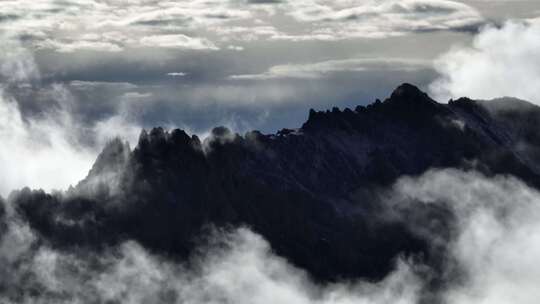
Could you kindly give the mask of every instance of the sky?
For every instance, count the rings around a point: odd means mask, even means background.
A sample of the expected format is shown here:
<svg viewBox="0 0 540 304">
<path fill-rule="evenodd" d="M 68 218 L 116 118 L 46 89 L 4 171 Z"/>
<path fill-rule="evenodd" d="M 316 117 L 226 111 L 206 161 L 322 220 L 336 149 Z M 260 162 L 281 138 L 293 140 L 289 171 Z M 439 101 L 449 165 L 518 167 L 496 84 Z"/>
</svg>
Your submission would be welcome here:
<svg viewBox="0 0 540 304">
<path fill-rule="evenodd" d="M 282 128 L 298 128 L 306 119 L 310 108 L 321 110 L 369 104 L 377 98 L 384 99 L 400 84 L 406 82 L 416 84 L 441 102 L 463 96 L 486 99 L 504 96 L 512 96 L 539 103 L 540 87 L 540 18 L 540 2 L 515 0 L 228 0 L 155 1 L 147 0 L 0 0 L 0 112 L 1 140 L 9 143 L 17 153 L 22 168 L 13 169 L 11 152 L 0 152 L 0 167 L 17 172 L 0 192 L 28 183 L 49 189 L 75 182 L 86 173 L 96 155 L 106 142 L 115 136 L 122 136 L 134 146 L 141 129 L 154 127 L 179 128 L 204 137 L 215 126 L 224 125 L 240 133 L 255 129 L 271 134 Z M 57 169 L 57 161 L 65 161 L 75 168 L 72 173 L 50 181 L 46 177 Z"/>
</svg>

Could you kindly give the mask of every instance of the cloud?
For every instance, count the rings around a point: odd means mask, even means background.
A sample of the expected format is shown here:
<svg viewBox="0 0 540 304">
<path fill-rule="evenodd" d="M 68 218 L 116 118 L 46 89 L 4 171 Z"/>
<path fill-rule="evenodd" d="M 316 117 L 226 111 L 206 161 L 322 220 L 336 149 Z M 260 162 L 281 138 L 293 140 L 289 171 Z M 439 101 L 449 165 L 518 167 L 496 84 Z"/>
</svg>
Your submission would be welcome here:
<svg viewBox="0 0 540 304">
<path fill-rule="evenodd" d="M 415 304 L 419 290 L 418 279 L 408 263 L 400 260 L 394 273 L 380 283 L 371 283 L 363 281 L 325 285 L 319 285 L 310 280 L 305 273 L 274 254 L 266 240 L 246 228 L 240 228 L 230 231 L 214 231 L 200 247 L 198 255 L 188 262 L 182 263 L 172 261 L 151 253 L 135 242 L 128 241 L 118 246 L 108 248 L 103 252 L 61 251 L 40 243 L 39 239 L 18 215 L 11 213 L 8 217 L 8 230 L 0 244 L 1 251 L 0 284 L 2 288 L 0 299 L 3 303 L 87 303 L 91 302 L 104 303 L 112 302 L 133 303 L 235 303 L 242 304 L 299 303 L 337 304 L 360 303 L 379 304 L 390 303 Z"/>
<path fill-rule="evenodd" d="M 105 41 L 89 40 L 64 40 L 66 41 L 52 39 L 48 39 L 37 43 L 37 47 L 47 49 L 53 49 L 61 53 L 72 53 L 78 51 L 85 51 L 108 52 L 119 52 L 123 50 L 123 47 L 118 44 Z"/>
<path fill-rule="evenodd" d="M 135 48 L 222 49 L 215 40 L 291 40 L 295 41 L 312 40 L 331 40 L 361 38 L 377 38 L 402 35 L 416 32 L 446 30 L 468 30 L 483 22 L 482 16 L 473 8 L 463 3 L 447 0 L 374 0 L 357 2 L 353 1 L 302 0 L 298 1 L 241 1 L 237 0 L 215 1 L 118 1 L 110 0 L 104 1 L 82 0 L 51 1 L 43 0 L 35 1 L 23 0 L 4 0 L 2 4 L 3 16 L 0 20 L 0 29 L 25 40 L 36 48 L 49 49 L 65 53 L 72 53 L 78 51 L 117 52 Z M 233 34 L 235 28 L 243 28 L 246 34 L 239 36 Z M 294 22 L 295 27 L 281 26 L 285 15 L 288 23 Z M 225 36 L 220 36 L 224 32 L 232 33 Z M 269 27 L 273 33 L 269 36 Z"/>
<path fill-rule="evenodd" d="M 134 84 L 126 82 L 115 82 L 93 81 L 88 81 L 74 80 L 69 83 L 71 87 L 83 90 L 93 90 L 105 87 L 119 88 L 128 90 L 133 89 L 137 89 L 137 86 Z"/>
<path fill-rule="evenodd" d="M 299 21 L 319 25 L 308 34 L 300 35 L 300 37 L 313 36 L 313 38 L 327 40 L 331 39 L 364 38 L 381 38 L 391 36 L 398 36 L 414 32 L 436 31 L 443 30 L 453 30 L 458 31 L 476 27 L 483 22 L 483 18 L 477 10 L 463 3 L 444 0 L 410 0 L 362 1 L 358 2 L 352 1 L 336 1 L 305 0 L 301 1 L 292 1 L 288 3 L 289 8 L 287 14 Z M 289 35 L 280 39 L 297 40 L 295 35 Z"/>
<path fill-rule="evenodd" d="M 394 187 L 397 197 L 420 201 L 429 205 L 444 205 L 451 209 L 457 221 L 453 231 L 449 231 L 453 236 L 448 247 L 448 256 L 455 259 L 463 272 L 463 276 L 441 292 L 445 303 L 454 304 L 485 303 L 495 304 L 502 303 L 535 303 L 540 295 L 536 287 L 540 281 L 540 267 L 538 267 L 540 254 L 540 193 L 535 189 L 529 187 L 514 177 L 508 176 L 487 177 L 478 173 L 449 169 L 445 170 L 432 170 L 417 178 L 408 177 L 400 179 Z M 402 207 L 404 203 L 401 198 L 393 202 Z M 429 233 L 425 226 L 420 228 Z"/>
<path fill-rule="evenodd" d="M 177 77 L 182 77 L 187 75 L 187 73 L 183 72 L 171 72 L 166 74 L 168 75 L 166 76 Z"/>
<path fill-rule="evenodd" d="M 244 49 L 244 47 L 235 45 L 228 45 L 227 48 L 228 50 L 237 51 L 243 51 Z"/>
<path fill-rule="evenodd" d="M 157 35 L 149 36 L 141 38 L 140 43 L 145 46 L 157 47 L 172 48 L 186 49 L 199 50 L 217 50 L 219 49 L 215 44 L 208 40 L 203 38 L 195 38 L 191 37 L 181 34 L 173 34 L 169 35 Z"/>
<path fill-rule="evenodd" d="M 52 109 L 41 117 L 27 118 L 22 116 L 18 103 L 9 93 L 9 85 L 31 85 L 30 82 L 39 78 L 39 73 L 31 55 L 23 48 L 18 48 L 14 42 L 9 43 L 10 40 L 5 40 L 8 46 L 12 46 L 7 57 L 0 58 L 1 74 L 3 81 L 0 85 L 0 139 L 3 147 L 0 151 L 0 168 L 3 173 L 0 179 L 0 195 L 7 195 L 11 190 L 28 185 L 36 187 L 43 187 L 49 190 L 75 182 L 83 177 L 82 173 L 86 170 L 93 159 L 92 155 L 76 146 L 72 141 L 71 132 L 76 132 L 72 118 L 68 114 L 69 103 L 67 103 L 68 94 L 59 86 L 52 86 L 48 93 L 60 101 L 63 107 Z M 68 168 L 62 171 L 58 168 Z"/>
<path fill-rule="evenodd" d="M 261 80 L 285 78 L 319 78 L 333 73 L 342 72 L 355 72 L 375 70 L 396 71 L 414 71 L 420 69 L 425 69 L 430 67 L 429 62 L 421 60 L 409 59 L 402 59 L 364 58 L 358 58 L 356 59 L 332 60 L 320 62 L 304 64 L 295 64 L 279 65 L 271 67 L 268 71 L 260 74 L 253 74 L 233 75 L 228 78 L 233 79 L 246 79 Z"/>
<path fill-rule="evenodd" d="M 63 190 L 84 178 L 105 143 L 116 136 L 123 136 L 135 142 L 134 129 L 141 129 L 130 120 L 124 111 L 95 121 L 88 125 L 78 119 L 75 113 L 76 101 L 68 86 L 61 84 L 43 85 L 39 83 L 40 73 L 31 53 L 11 39 L 4 39 L 4 47 L 9 49 L 8 56 L 0 58 L 0 139 L 3 147 L 0 151 L 0 195 L 6 196 L 13 190 L 28 186 L 48 190 Z M 25 115 L 21 108 L 21 102 L 11 93 L 18 88 L 37 90 L 44 100 L 49 100 L 37 114 Z M 75 81 L 71 85 L 83 90 L 92 90 L 103 83 Z M 126 99 L 149 97 L 142 93 L 132 92 Z M 116 84 L 127 89 L 135 87 L 131 83 Z"/>
<path fill-rule="evenodd" d="M 0 179 L 0 193 L 5 196 L 12 190 L 26 186 L 42 188 L 49 190 L 62 188 L 83 178 L 94 158 L 94 154 L 77 145 L 72 136 L 77 131 L 71 119 L 63 109 L 52 110 L 44 116 L 39 118 L 30 118 L 24 119 L 15 100 L 5 94 L 4 90 L 0 90 L 0 137 L 3 147 L 0 151 L 0 167 L 3 173 Z"/>
<path fill-rule="evenodd" d="M 540 104 L 540 87 L 536 84 L 540 83 L 540 55 L 538 51 L 540 47 L 540 25 L 513 22 L 509 22 L 500 28 L 490 27 L 484 28 L 475 38 L 471 47 L 456 47 L 441 57 L 436 62 L 435 66 L 441 77 L 431 84 L 431 90 L 440 101 L 464 96 L 481 99 L 490 99 L 505 96 L 516 97 Z"/>
<path fill-rule="evenodd" d="M 417 274 L 426 272 L 420 258 L 414 261 L 398 259 L 392 272 L 379 282 L 368 282 L 361 280 L 323 284 L 312 281 L 307 273 L 275 255 L 268 242 L 259 235 L 244 227 L 228 230 L 214 229 L 200 241 L 196 254 L 186 261 L 178 262 L 150 252 L 138 243 L 130 241 L 97 252 L 90 250 L 60 250 L 40 241 L 40 235 L 30 228 L 9 202 L 4 204 L 7 211 L 2 218 L 9 225 L 0 242 L 0 285 L 2 289 L 0 300 L 6 303 L 77 303 L 118 301 L 130 303 L 261 303 L 339 304 L 358 303 L 374 304 L 391 303 L 411 304 L 424 303 L 426 299 L 452 304 L 487 303 L 494 304 L 510 302 L 520 304 L 535 303 L 539 296 L 540 268 L 536 266 L 540 255 L 540 193 L 515 178 L 508 176 L 489 177 L 473 171 L 468 172 L 452 169 L 430 170 L 419 177 L 402 177 L 388 191 L 386 203 L 399 213 L 408 208 L 417 213 L 422 205 L 444 206 L 450 210 L 457 222 L 444 232 L 451 236 L 446 245 L 445 258 L 460 265 L 461 275 L 438 278 L 444 280 L 439 288 L 429 289 L 428 279 Z M 431 223 L 413 221 L 408 217 L 399 219 L 406 222 L 414 229 L 422 229 L 426 238 L 437 238 L 439 231 L 430 228 Z"/>
<path fill-rule="evenodd" d="M 71 0 L 58 2 L 41 0 L 32 2 L 32 5 L 27 5 L 26 1 L 2 1 L 3 11 L 10 16 L 17 16 L 17 18 L 4 18 L 4 22 L 0 23 L 0 28 L 14 36 L 23 37 L 37 48 L 50 49 L 60 52 L 71 53 L 79 50 L 105 52 L 118 52 L 128 48 L 155 47 L 196 49 L 207 48 L 215 48 L 208 38 L 187 36 L 195 30 L 229 21 L 249 18 L 251 14 L 248 10 L 226 2 L 216 1 L 167 2 L 153 1 L 137 1 L 127 3 L 123 1 L 81 1 Z"/>
<path fill-rule="evenodd" d="M 40 77 L 39 72 L 32 53 L 23 47 L 17 41 L 4 36 L 0 36 L 0 40 L 2 43 L 0 46 L 0 54 L 2 54 L 0 61 L 0 81 L 12 83 L 19 82 L 29 82 Z"/>
<path fill-rule="evenodd" d="M 132 92 L 125 92 L 121 97 L 122 99 L 131 100 L 129 101 L 136 100 L 142 100 L 151 98 L 153 95 L 152 93 L 148 93 Z"/>
<path fill-rule="evenodd" d="M 275 26 L 267 24 L 259 25 L 261 24 L 257 24 L 253 26 L 240 26 L 236 25 L 232 26 L 216 28 L 215 30 L 216 34 L 220 35 L 222 40 L 227 41 L 231 40 L 248 42 L 255 41 L 275 40 L 279 40 L 279 37 L 286 35 L 286 34 L 278 30 Z"/>
</svg>

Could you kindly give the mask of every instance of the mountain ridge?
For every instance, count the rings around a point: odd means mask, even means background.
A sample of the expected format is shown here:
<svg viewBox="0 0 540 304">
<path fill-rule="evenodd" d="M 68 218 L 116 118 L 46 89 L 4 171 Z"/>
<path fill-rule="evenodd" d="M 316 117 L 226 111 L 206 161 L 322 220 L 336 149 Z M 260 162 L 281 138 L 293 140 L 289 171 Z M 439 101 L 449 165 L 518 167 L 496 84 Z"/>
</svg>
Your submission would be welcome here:
<svg viewBox="0 0 540 304">
<path fill-rule="evenodd" d="M 52 194 L 24 189 L 12 195 L 9 200 L 39 233 L 54 246 L 68 250 L 81 247 L 94 250 L 127 240 L 135 240 L 155 252 L 169 257 L 183 259 L 191 256 L 194 242 L 207 225 L 222 227 L 246 225 L 267 239 L 275 252 L 321 281 L 361 277 L 376 280 L 383 278 L 393 267 L 393 261 L 399 256 L 416 257 L 439 270 L 444 260 L 439 249 L 434 249 L 427 240 L 410 229 L 406 223 L 380 219 L 385 207 L 377 193 L 405 175 L 418 175 L 434 168 L 454 168 L 479 171 L 487 175 L 511 174 L 536 187 L 540 186 L 540 139 L 535 135 L 533 123 L 540 119 L 538 107 L 527 110 L 525 114 L 509 109 L 489 110 L 485 103 L 463 98 L 441 105 L 412 85 L 404 84 L 394 91 L 389 98 L 364 107 L 318 112 L 311 110 L 307 121 L 298 130 L 285 129 L 267 136 L 255 130 L 240 136 L 223 127 L 215 128 L 204 141 L 177 129 L 167 132 L 162 127 L 142 132 L 138 144 L 132 151 L 121 140 L 114 140 L 106 147 L 87 177 L 66 194 Z M 432 223 L 436 219 L 438 224 L 432 229 L 443 234 L 453 222 L 442 207 L 421 207 L 414 216 L 418 222 Z M 516 115 L 530 118 L 515 123 Z"/>
</svg>

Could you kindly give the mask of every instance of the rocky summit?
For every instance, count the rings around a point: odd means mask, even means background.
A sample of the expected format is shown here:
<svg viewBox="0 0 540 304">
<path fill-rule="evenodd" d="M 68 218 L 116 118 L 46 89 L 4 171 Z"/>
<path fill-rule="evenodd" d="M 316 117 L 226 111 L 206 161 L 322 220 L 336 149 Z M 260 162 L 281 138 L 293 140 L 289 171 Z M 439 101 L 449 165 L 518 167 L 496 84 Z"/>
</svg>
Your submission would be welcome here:
<svg viewBox="0 0 540 304">
<path fill-rule="evenodd" d="M 384 216 L 388 212 L 381 189 L 391 186 L 399 176 L 420 174 L 432 168 L 456 168 L 479 171 L 487 175 L 512 174 L 534 187 L 540 186 L 540 136 L 537 129 L 540 124 L 540 108 L 525 102 L 511 99 L 487 101 L 477 101 L 463 98 L 441 105 L 413 85 L 403 84 L 394 91 L 388 99 L 352 109 L 321 111 L 310 110 L 308 119 L 299 129 L 285 129 L 269 136 L 253 130 L 241 136 L 223 127 L 215 128 L 209 137 L 203 140 L 179 130 L 166 131 L 161 128 L 141 132 L 138 145 L 132 149 L 120 140 L 114 140 L 106 147 L 85 179 L 65 193 L 48 193 L 26 189 L 15 192 L 8 198 L 12 205 L 51 246 L 65 250 L 81 249 L 98 250 L 126 240 L 135 240 L 156 253 L 175 259 L 188 259 L 205 229 L 247 226 L 266 238 L 275 252 L 320 281 L 331 281 L 343 278 L 366 278 L 377 281 L 391 271 L 395 257 L 403 256 L 421 260 L 437 269 L 445 261 L 442 253 L 403 221 Z M 440 233 L 443 239 L 454 222 L 442 206 L 420 206 L 409 219 Z"/>
</svg>

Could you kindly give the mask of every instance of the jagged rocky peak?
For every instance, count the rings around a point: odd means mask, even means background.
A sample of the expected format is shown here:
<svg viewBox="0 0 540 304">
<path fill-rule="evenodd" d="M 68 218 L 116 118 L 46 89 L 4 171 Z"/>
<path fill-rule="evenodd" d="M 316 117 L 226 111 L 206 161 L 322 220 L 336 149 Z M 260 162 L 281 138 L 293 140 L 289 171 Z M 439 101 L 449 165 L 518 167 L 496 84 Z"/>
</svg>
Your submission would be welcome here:
<svg viewBox="0 0 540 304">
<path fill-rule="evenodd" d="M 336 106 L 332 110 L 320 111 L 310 110 L 308 121 L 304 124 L 303 129 L 319 129 L 322 127 L 343 127 L 364 118 L 364 115 L 369 115 L 378 113 L 390 117 L 390 116 L 399 118 L 419 120 L 423 117 L 432 117 L 438 115 L 444 115 L 449 113 L 448 109 L 443 105 L 438 103 L 417 87 L 411 84 L 405 83 L 395 89 L 389 98 L 383 101 L 378 99 L 374 102 L 366 106 L 357 106 L 354 111 L 350 109 L 346 108 L 341 112 Z"/>
<path fill-rule="evenodd" d="M 97 158 L 97 159 L 90 171 L 88 176 L 93 176 L 98 175 L 105 171 L 116 170 L 119 164 L 124 164 L 128 161 L 131 151 L 130 147 L 128 142 L 123 141 L 119 138 L 114 138 L 106 144 L 104 148 Z"/>
<path fill-rule="evenodd" d="M 448 111 L 445 106 L 432 99 L 429 95 L 421 90 L 417 87 L 408 83 L 404 83 L 395 89 L 389 98 L 382 102 L 382 105 L 386 112 L 393 112 L 400 116 L 407 116 L 416 118 L 421 117 L 430 117 L 434 115 L 441 115 L 448 114 Z"/>
<path fill-rule="evenodd" d="M 193 141 L 198 141 L 198 136 L 197 138 L 194 134 L 191 138 L 184 130 L 177 129 L 175 129 L 170 132 L 169 137 L 168 135 L 170 141 L 177 142 L 186 144 L 190 144 Z"/>
<path fill-rule="evenodd" d="M 147 131 L 143 129 L 139 137 L 139 146 L 141 145 L 155 143 L 162 141 L 165 141 L 169 135 L 170 134 L 161 127 L 157 127 L 152 129 L 148 133 Z"/>
<path fill-rule="evenodd" d="M 413 105 L 430 104 L 437 103 L 428 96 L 428 94 L 422 91 L 417 87 L 411 84 L 405 83 L 395 89 L 391 95 L 387 102 L 396 102 L 407 103 Z"/>
</svg>

